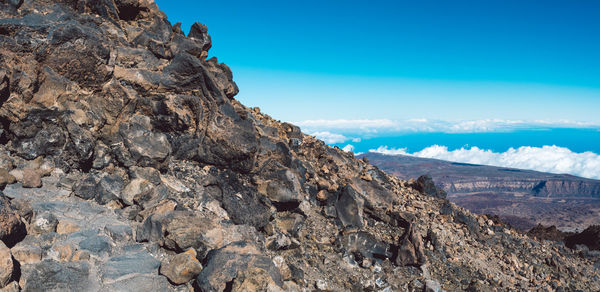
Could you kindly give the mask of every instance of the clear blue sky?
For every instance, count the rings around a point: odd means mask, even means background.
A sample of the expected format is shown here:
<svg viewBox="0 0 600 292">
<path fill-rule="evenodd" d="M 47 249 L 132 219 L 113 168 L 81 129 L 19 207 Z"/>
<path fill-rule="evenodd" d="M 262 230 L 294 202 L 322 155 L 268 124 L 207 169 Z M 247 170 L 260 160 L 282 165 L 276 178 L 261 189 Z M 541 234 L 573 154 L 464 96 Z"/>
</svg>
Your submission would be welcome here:
<svg viewBox="0 0 600 292">
<path fill-rule="evenodd" d="M 488 1 L 266 1 L 176 1 L 156 0 L 172 23 L 181 22 L 185 32 L 196 21 L 207 24 L 214 43 L 210 55 L 231 66 L 241 91 L 238 98 L 247 105 L 261 107 L 264 111 L 279 119 L 293 121 L 313 119 L 398 119 L 417 118 L 457 120 L 490 118 L 532 120 L 557 120 L 564 119 L 600 123 L 600 1 L 589 0 L 541 1 L 508 0 Z"/>
</svg>

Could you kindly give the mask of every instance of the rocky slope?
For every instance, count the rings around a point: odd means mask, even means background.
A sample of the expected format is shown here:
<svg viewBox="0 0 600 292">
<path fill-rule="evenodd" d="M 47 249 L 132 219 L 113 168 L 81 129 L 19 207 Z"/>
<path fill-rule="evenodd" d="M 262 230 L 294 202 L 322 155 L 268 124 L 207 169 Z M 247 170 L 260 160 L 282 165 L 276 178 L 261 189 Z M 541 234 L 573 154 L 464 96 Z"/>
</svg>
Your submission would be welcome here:
<svg viewBox="0 0 600 292">
<path fill-rule="evenodd" d="M 556 225 L 559 229 L 567 231 L 580 231 L 594 224 L 600 224 L 600 181 L 563 174 L 552 174 L 526 170 L 469 164 L 400 155 L 386 155 L 375 153 L 368 153 L 360 156 L 368 158 L 370 162 L 385 171 L 402 179 L 416 178 L 428 173 L 436 184 L 446 192 L 449 200 L 476 213 L 497 215 L 510 224 L 523 230 L 527 230 L 539 224 L 548 225 Z"/>
<path fill-rule="evenodd" d="M 527 290 L 599 290 L 598 259 L 593 253 L 580 254 L 558 243 L 534 241 L 482 216 L 475 216 L 437 196 L 431 185 L 415 185 L 388 175 L 373 166 L 300 132 L 295 126 L 273 120 L 258 109 L 248 109 L 233 98 L 238 91 L 229 68 L 214 58 L 206 59 L 211 43 L 206 26 L 195 24 L 187 36 L 148 0 L 54 1 L 0 1 L 0 124 L 0 184 L 4 189 L 0 199 L 0 291 L 354 291 Z"/>
</svg>

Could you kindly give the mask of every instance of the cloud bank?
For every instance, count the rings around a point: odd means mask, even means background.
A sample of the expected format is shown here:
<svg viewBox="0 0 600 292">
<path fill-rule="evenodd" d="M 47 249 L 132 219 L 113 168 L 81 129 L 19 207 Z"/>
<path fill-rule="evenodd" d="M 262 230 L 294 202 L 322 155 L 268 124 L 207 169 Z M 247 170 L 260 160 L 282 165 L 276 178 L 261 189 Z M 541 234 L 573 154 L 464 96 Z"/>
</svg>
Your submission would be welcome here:
<svg viewBox="0 0 600 292">
<path fill-rule="evenodd" d="M 468 148 L 463 148 L 449 151 L 446 146 L 433 145 L 415 153 L 408 153 L 405 148 L 396 149 L 383 146 L 369 151 L 374 152 L 392 155 L 409 155 L 424 158 L 432 158 L 456 162 L 489 165 L 495 166 L 534 170 L 543 172 L 556 173 L 560 174 L 565 173 L 582 177 L 596 179 L 600 179 L 600 155 L 590 152 L 576 153 L 564 147 L 552 146 L 535 147 L 525 146 L 517 148 L 512 148 L 502 153 L 498 153 L 476 147 Z"/>
<path fill-rule="evenodd" d="M 317 134 L 333 134 L 346 136 L 347 140 L 334 143 L 342 143 L 352 139 L 351 136 L 356 137 L 373 137 L 381 134 L 400 133 L 473 133 L 498 132 L 507 132 L 524 129 L 574 128 L 600 128 L 600 124 L 565 120 L 553 121 L 549 121 L 539 120 L 533 121 L 498 119 L 467 120 L 465 121 L 448 121 L 424 119 L 393 120 L 385 119 L 338 119 L 336 120 L 310 120 L 295 122 L 293 123 L 301 128 L 305 132 L 314 135 L 320 138 Z"/>
</svg>

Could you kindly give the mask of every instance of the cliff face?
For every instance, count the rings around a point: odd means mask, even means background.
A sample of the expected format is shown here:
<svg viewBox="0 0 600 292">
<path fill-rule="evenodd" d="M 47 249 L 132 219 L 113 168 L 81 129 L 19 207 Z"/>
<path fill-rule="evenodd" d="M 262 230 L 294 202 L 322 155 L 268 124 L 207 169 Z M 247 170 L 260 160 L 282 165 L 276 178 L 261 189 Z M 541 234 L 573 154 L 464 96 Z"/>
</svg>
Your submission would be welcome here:
<svg viewBox="0 0 600 292">
<path fill-rule="evenodd" d="M 206 59 L 211 43 L 206 27 L 196 23 L 186 37 L 177 24 L 173 26 L 150 0 L 56 1 L 0 1 L 0 122 L 0 187 L 5 188 L 0 196 L 0 288 L 30 291 L 56 290 L 67 291 L 257 291 L 440 290 L 474 289 L 487 292 L 492 286 L 518 289 L 563 287 L 600 290 L 598 275 L 592 262 L 557 244 L 536 242 L 428 193 L 438 194 L 429 183 L 421 192 L 405 182 L 299 131 L 298 127 L 274 120 L 257 109 L 249 109 L 233 98 L 238 92 L 230 69 L 215 58 Z"/>
<path fill-rule="evenodd" d="M 373 164 L 403 179 L 415 178 L 428 173 L 437 185 L 448 193 L 448 197 L 451 201 L 476 213 L 497 215 L 513 226 L 522 230 L 527 230 L 539 224 L 554 225 L 565 231 L 580 231 L 594 224 L 600 224 L 600 181 L 566 175 L 543 173 L 532 171 L 452 162 L 406 156 L 395 156 L 370 153 L 364 155 Z"/>
<path fill-rule="evenodd" d="M 508 192 L 539 197 L 579 197 L 600 198 L 600 181 L 561 174 L 551 174 L 525 170 L 450 162 L 438 160 L 398 155 L 387 155 L 372 153 L 362 155 L 380 168 L 403 179 L 416 178 L 425 174 L 431 175 L 436 184 L 446 191 L 451 196 L 458 196 L 470 193 L 497 192 Z"/>
</svg>

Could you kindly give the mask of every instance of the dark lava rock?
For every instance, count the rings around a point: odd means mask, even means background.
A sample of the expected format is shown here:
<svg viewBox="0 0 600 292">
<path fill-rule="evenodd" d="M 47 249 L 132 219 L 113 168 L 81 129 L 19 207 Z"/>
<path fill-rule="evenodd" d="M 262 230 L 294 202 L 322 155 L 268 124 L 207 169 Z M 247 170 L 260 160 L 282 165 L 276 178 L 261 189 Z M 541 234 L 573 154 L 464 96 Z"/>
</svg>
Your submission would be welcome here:
<svg viewBox="0 0 600 292">
<path fill-rule="evenodd" d="M 445 199 L 447 195 L 445 191 L 442 189 L 437 187 L 434 182 L 431 176 L 429 175 L 423 175 L 418 178 L 413 186 L 415 189 L 424 194 L 434 197 L 438 198 Z"/>
<path fill-rule="evenodd" d="M 564 233 L 557 229 L 554 225 L 547 227 L 543 226 L 542 224 L 538 224 L 537 226 L 529 230 L 527 233 L 528 236 L 538 238 L 536 239 L 544 240 L 561 241 L 569 234 L 565 233 Z"/>
<path fill-rule="evenodd" d="M 97 192 L 97 187 L 98 181 L 95 175 L 88 174 L 85 178 L 77 182 L 73 188 L 74 195 L 81 198 L 88 200 L 94 198 Z"/>
<path fill-rule="evenodd" d="M 363 206 L 364 202 L 360 195 L 354 188 L 350 186 L 346 186 L 341 193 L 338 198 L 337 202 L 335 204 L 338 217 L 344 226 L 348 227 L 352 226 L 357 227 L 363 227 L 362 217 L 363 219 Z"/>
<path fill-rule="evenodd" d="M 565 243 L 568 247 L 573 248 L 577 245 L 580 244 L 586 245 L 590 250 L 600 250 L 600 225 L 593 225 L 590 226 L 580 233 L 568 236 L 565 239 Z"/>
<path fill-rule="evenodd" d="M 233 222 L 237 224 L 245 224 L 260 228 L 264 227 L 269 221 L 271 216 L 270 203 L 264 196 L 260 195 L 256 189 L 247 186 L 239 179 L 237 174 L 230 172 L 226 172 L 220 177 L 222 194 L 220 200 L 223 207 L 228 213 Z"/>
<path fill-rule="evenodd" d="M 396 264 L 402 266 L 410 265 L 419 266 L 426 263 L 427 259 L 424 252 L 422 237 L 419 233 L 415 231 L 412 223 L 408 223 L 408 226 L 405 225 L 405 231 L 399 240 L 399 244 L 397 248 L 397 253 L 395 261 Z"/>
<path fill-rule="evenodd" d="M 89 279 L 89 275 L 90 267 L 88 263 L 83 261 L 73 262 L 57 262 L 53 260 L 45 260 L 35 264 L 25 265 L 21 266 L 21 278 L 19 282 L 23 291 L 88 291 L 94 289 Z"/>
<path fill-rule="evenodd" d="M 98 183 L 96 188 L 95 197 L 96 202 L 103 205 L 113 200 L 119 200 L 120 196 L 121 189 L 123 188 L 124 182 L 122 178 L 115 174 L 111 174 L 113 175 L 108 175 L 102 178 Z"/>
<path fill-rule="evenodd" d="M 210 252 L 207 257 L 206 262 L 206 266 L 197 277 L 197 285 L 204 291 L 226 291 L 228 284 L 245 271 L 254 269 L 263 270 L 278 286 L 282 287 L 283 283 L 280 272 L 271 259 L 263 255 L 253 246 L 249 243 L 243 242 L 238 242 Z"/>
</svg>

